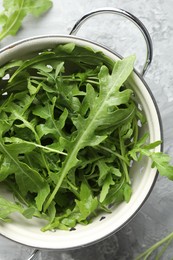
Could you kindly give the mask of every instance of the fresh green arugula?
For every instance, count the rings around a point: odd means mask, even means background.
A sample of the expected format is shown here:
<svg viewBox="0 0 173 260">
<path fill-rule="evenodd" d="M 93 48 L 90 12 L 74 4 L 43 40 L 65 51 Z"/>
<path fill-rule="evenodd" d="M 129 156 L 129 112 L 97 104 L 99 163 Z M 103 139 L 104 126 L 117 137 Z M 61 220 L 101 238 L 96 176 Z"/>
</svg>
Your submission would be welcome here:
<svg viewBox="0 0 173 260">
<path fill-rule="evenodd" d="M 77 223 L 86 224 L 91 222 L 98 212 L 103 211 L 110 212 L 109 206 L 124 201 L 129 202 L 132 193 L 131 180 L 129 172 L 132 160 L 139 161 L 142 156 L 149 156 L 153 162 L 153 167 L 157 167 L 162 175 L 173 179 L 173 168 L 169 163 L 170 157 L 162 153 L 155 153 L 151 150 L 160 144 L 160 141 L 151 144 L 147 144 L 149 137 L 147 133 L 139 139 L 139 119 L 143 125 L 146 119 L 134 99 L 133 92 L 127 85 L 128 78 L 133 70 L 135 57 L 133 56 L 114 62 L 101 53 L 86 47 L 81 47 L 70 43 L 59 45 L 51 50 L 43 50 L 26 61 L 19 60 L 11 61 L 0 68 L 0 182 L 14 194 L 15 202 L 9 201 L 4 197 L 0 196 L 0 221 L 9 221 L 10 215 L 14 212 L 19 212 L 29 219 L 34 216 L 48 220 L 42 231 L 54 229 L 70 229 L 75 227 Z"/>
<path fill-rule="evenodd" d="M 20 28 L 22 24 L 24 18 L 29 14 L 33 15 L 37 17 L 42 15 L 44 13 L 51 8 L 52 4 L 52 0 L 17 0 L 3 0 L 3 7 L 4 9 L 2 13 L 0 13 L 0 25 L 2 28 L 0 34 L 0 41 L 9 35 L 15 35 Z"/>
</svg>

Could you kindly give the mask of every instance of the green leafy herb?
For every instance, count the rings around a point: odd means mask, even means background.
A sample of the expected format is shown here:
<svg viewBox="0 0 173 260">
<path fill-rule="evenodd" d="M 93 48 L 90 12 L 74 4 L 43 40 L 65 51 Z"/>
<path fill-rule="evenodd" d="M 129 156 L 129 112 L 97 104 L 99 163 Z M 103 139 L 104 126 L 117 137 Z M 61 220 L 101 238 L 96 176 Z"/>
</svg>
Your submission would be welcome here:
<svg viewBox="0 0 173 260">
<path fill-rule="evenodd" d="M 23 211 L 23 210 L 22 206 L 16 203 L 14 203 L 8 200 L 1 197 L 0 198 L 0 206 L 1 204 L 0 213 L 0 220 L 2 220 L 6 222 L 10 221 L 9 216 L 12 213 L 17 211 L 18 212 L 22 213 Z"/>
<path fill-rule="evenodd" d="M 173 179 L 173 167 L 169 164 L 170 156 L 160 153 L 155 153 L 151 150 L 159 145 L 160 141 L 147 145 L 148 133 L 139 140 L 139 127 L 137 122 L 145 123 L 144 116 L 138 108 L 138 104 L 134 101 L 133 92 L 128 86 L 127 81 L 132 71 L 135 57 L 133 56 L 114 62 L 100 52 L 96 52 L 89 48 L 80 47 L 71 43 L 59 46 L 51 50 L 45 50 L 25 61 L 21 60 L 11 61 L 0 68 L 0 182 L 11 190 L 16 199 L 17 203 L 10 202 L 3 206 L 5 198 L 0 199 L 0 220 L 8 221 L 8 215 L 17 212 L 28 218 L 34 216 L 48 220 L 42 231 L 54 229 L 68 229 L 73 228 L 78 224 L 89 224 L 99 211 L 111 212 L 108 208 L 112 203 L 129 202 L 132 192 L 130 170 L 131 160 L 140 160 L 142 156 L 149 156 L 153 162 L 153 167 L 157 167 L 163 175 Z"/>
<path fill-rule="evenodd" d="M 2 27 L 0 34 L 0 41 L 4 38 L 9 35 L 15 35 L 20 28 L 22 24 L 23 19 L 29 14 L 31 14 L 37 17 L 41 15 L 51 8 L 52 4 L 52 0 L 36 0 L 38 1 L 32 0 L 13 0 L 9 1 L 7 0 L 3 0 L 3 5 L 4 9 L 2 13 L 0 13 L 0 24 Z"/>
</svg>

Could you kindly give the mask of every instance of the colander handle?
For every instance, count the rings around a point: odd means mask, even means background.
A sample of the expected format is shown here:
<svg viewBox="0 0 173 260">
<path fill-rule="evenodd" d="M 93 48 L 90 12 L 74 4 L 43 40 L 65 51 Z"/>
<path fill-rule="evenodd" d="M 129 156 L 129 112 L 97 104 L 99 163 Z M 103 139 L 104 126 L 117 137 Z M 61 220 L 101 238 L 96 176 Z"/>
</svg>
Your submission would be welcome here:
<svg viewBox="0 0 173 260">
<path fill-rule="evenodd" d="M 32 253 L 27 260 L 36 260 L 37 256 L 38 256 L 39 250 L 37 249 L 35 249 Z"/>
<path fill-rule="evenodd" d="M 141 72 L 141 75 L 144 76 L 152 61 L 153 54 L 153 50 L 152 41 L 150 35 L 148 31 L 144 25 L 137 17 L 126 11 L 122 9 L 112 8 L 100 8 L 102 9 L 97 9 L 90 12 L 86 14 L 80 19 L 77 21 L 70 32 L 70 35 L 76 35 L 76 34 L 85 21 L 94 16 L 100 14 L 107 13 L 120 15 L 126 18 L 134 23 L 139 29 L 141 31 L 146 43 L 146 49 L 147 47 L 146 54 L 146 60 Z"/>
</svg>

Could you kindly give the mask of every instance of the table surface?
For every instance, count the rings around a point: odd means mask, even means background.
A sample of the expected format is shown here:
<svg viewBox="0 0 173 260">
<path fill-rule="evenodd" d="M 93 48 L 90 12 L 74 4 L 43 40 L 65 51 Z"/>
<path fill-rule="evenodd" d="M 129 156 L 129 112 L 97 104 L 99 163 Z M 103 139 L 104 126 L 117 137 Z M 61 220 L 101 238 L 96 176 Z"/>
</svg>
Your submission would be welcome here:
<svg viewBox="0 0 173 260">
<path fill-rule="evenodd" d="M 173 18 L 172 14 L 173 8 L 173 0 L 133 0 L 115 0 L 77 0 L 73 1 L 69 0 L 54 0 L 53 8 L 45 15 L 38 19 L 28 16 L 24 21 L 23 26 L 19 33 L 14 37 L 9 36 L 0 43 L 0 48 L 20 39 L 37 35 L 54 34 L 69 34 L 70 30 L 75 22 L 86 13 L 97 8 L 108 7 L 112 7 L 124 9 L 130 12 L 139 18 L 146 26 L 153 40 L 154 56 L 152 64 L 145 78 L 146 81 L 150 87 L 156 100 L 162 117 L 164 136 L 164 151 L 173 158 L 173 75 Z M 119 231 L 106 239 L 96 244 L 83 248 L 70 251 L 40 251 L 37 259 L 41 260 L 46 259 L 52 260 L 56 259 L 61 260 L 83 260 L 87 259 L 112 260 L 116 259 L 121 260 L 133 260 L 137 254 L 141 252 L 173 230 L 172 212 L 173 204 L 173 183 L 165 178 L 159 177 L 151 194 L 145 204 L 132 221 Z M 139 71 L 145 60 L 145 45 L 141 36 L 137 29 L 123 18 L 112 15 L 104 15 L 101 17 L 94 17 L 84 25 L 78 35 L 101 43 L 111 48 L 122 55 L 126 56 L 134 52 L 138 57 L 136 66 Z M 26 260 L 34 249 L 18 244 L 0 236 L 0 260 Z M 170 260 L 173 256 L 173 248 L 170 247 L 165 254 L 163 259 Z M 0 0 L 0 12 L 2 9 L 2 0 Z"/>
</svg>

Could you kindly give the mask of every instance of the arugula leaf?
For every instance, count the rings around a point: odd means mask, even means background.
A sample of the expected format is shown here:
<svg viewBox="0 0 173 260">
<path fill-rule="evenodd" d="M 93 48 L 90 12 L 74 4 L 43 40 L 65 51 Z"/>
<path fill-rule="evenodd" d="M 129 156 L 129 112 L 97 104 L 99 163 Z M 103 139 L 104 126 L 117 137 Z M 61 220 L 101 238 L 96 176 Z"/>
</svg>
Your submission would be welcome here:
<svg viewBox="0 0 173 260">
<path fill-rule="evenodd" d="M 132 194 L 132 189 L 130 185 L 128 184 L 126 184 L 124 188 L 124 198 L 126 202 L 129 202 Z"/>
<path fill-rule="evenodd" d="M 23 209 L 24 210 L 22 206 L 21 205 L 17 203 L 11 202 L 8 200 L 0 196 L 0 220 L 2 220 L 6 222 L 10 221 L 9 216 L 10 214 L 14 212 L 18 212 L 23 213 Z"/>
<path fill-rule="evenodd" d="M 9 174 L 15 173 L 15 178 L 18 185 L 19 189 L 23 195 L 25 195 L 27 191 L 34 192 L 38 192 L 38 194 L 36 198 L 35 198 L 37 206 L 41 211 L 41 209 L 43 204 L 46 198 L 50 191 L 48 185 L 44 180 L 39 174 L 38 172 L 31 168 L 26 164 L 19 161 L 18 158 L 19 153 L 24 153 L 29 152 L 33 149 L 33 145 L 31 148 L 30 145 L 24 146 L 20 144 L 12 144 L 6 145 L 0 142 L 0 150 L 1 154 L 3 154 L 6 159 L 6 160 L 1 163 L 1 174 L 4 174 L 4 167 L 5 169 L 6 178 Z M 8 167 L 5 168 L 4 164 L 9 166 Z"/>
<path fill-rule="evenodd" d="M 22 212 L 22 214 L 25 218 L 30 219 L 32 218 L 35 212 L 35 208 L 34 207 L 30 207 L 28 208 Z"/>
<path fill-rule="evenodd" d="M 104 183 L 101 190 L 100 197 L 100 202 L 103 202 L 107 195 L 109 191 L 110 185 L 114 185 L 114 180 L 113 182 L 112 175 L 110 174 L 108 174 L 105 179 L 104 182 Z"/>
<path fill-rule="evenodd" d="M 158 170 L 160 174 L 160 175 L 165 176 L 169 179 L 172 180 L 173 180 L 173 166 L 171 165 L 170 164 L 171 159 L 170 156 L 161 152 L 159 153 L 153 153 L 150 155 L 150 159 L 151 158 L 153 162 L 152 167 L 156 167 Z"/>
<path fill-rule="evenodd" d="M 91 190 L 87 183 L 84 180 L 81 185 L 80 192 L 80 201 L 78 200 L 76 200 L 76 204 L 78 207 L 81 214 L 81 215 L 78 220 L 79 221 L 86 220 L 88 216 L 96 210 L 98 205 L 98 199 L 96 197 L 94 198 Z"/>
<path fill-rule="evenodd" d="M 132 150 L 128 153 L 135 161 L 139 161 L 142 157 L 142 156 L 146 156 L 151 158 L 152 162 L 152 166 L 153 168 L 156 167 L 161 175 L 166 177 L 171 180 L 173 180 L 173 166 L 170 164 L 171 160 L 170 156 L 162 152 L 155 152 L 149 151 L 152 149 L 156 147 L 161 144 L 161 141 L 157 141 L 148 145 L 145 144 L 146 139 L 147 141 L 148 135 L 144 135 Z"/>
<path fill-rule="evenodd" d="M 10 2 L 7 0 L 3 0 L 3 5 L 4 9 L 2 13 L 0 15 L 0 24 L 2 25 L 2 29 L 0 33 L 0 41 L 4 38 L 9 35 L 15 35 L 20 28 L 22 24 L 22 22 L 26 15 L 31 14 L 37 17 L 41 15 L 51 8 L 52 4 L 51 0 L 36 0 L 38 1 L 30 0 L 11 0 Z"/>
<path fill-rule="evenodd" d="M 27 9 L 27 13 L 30 13 L 35 16 L 38 17 L 45 13 L 47 11 L 52 7 L 52 1 L 50 0 L 42 1 L 44 0 L 36 0 L 38 1 L 32 0 L 27 0 L 25 4 L 26 4 L 25 9 Z"/>
</svg>

